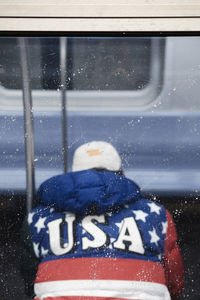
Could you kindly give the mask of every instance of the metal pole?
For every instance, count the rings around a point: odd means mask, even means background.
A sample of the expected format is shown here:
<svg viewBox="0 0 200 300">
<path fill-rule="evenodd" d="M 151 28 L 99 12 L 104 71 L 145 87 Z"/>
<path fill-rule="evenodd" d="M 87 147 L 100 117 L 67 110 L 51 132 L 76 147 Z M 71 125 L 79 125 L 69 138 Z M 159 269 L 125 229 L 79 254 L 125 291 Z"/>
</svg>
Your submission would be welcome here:
<svg viewBox="0 0 200 300">
<path fill-rule="evenodd" d="M 35 187 L 34 164 L 34 145 L 33 124 L 32 101 L 30 82 L 29 66 L 28 61 L 28 47 L 26 38 L 20 37 L 17 39 L 19 40 L 20 54 L 22 73 L 23 98 L 24 112 L 24 130 L 25 142 L 26 164 L 26 183 L 27 205 L 27 213 L 32 209 L 33 198 L 35 193 Z"/>
<path fill-rule="evenodd" d="M 63 165 L 64 173 L 67 173 L 67 126 L 66 107 L 66 87 L 67 89 L 66 82 L 66 73 L 67 53 L 67 38 L 65 37 L 60 37 L 60 75 L 61 87 L 62 107 L 62 147 L 63 161 Z"/>
</svg>

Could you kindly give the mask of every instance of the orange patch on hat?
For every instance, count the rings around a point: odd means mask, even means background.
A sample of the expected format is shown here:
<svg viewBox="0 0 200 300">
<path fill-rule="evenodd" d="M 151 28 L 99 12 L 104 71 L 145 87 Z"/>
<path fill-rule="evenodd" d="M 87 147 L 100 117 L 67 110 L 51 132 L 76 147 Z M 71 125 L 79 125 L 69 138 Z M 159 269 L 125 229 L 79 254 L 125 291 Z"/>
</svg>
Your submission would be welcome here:
<svg viewBox="0 0 200 300">
<path fill-rule="evenodd" d="M 101 151 L 98 149 L 94 149 L 92 150 L 88 150 L 86 151 L 89 156 L 94 156 L 101 155 Z"/>
</svg>

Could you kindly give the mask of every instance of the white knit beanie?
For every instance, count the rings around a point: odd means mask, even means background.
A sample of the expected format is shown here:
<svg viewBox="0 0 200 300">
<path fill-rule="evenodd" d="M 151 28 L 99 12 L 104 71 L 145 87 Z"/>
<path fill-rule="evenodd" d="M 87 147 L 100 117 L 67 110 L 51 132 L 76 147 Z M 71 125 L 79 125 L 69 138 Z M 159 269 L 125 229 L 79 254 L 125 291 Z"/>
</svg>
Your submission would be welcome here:
<svg viewBox="0 0 200 300">
<path fill-rule="evenodd" d="M 106 142 L 100 141 L 92 141 L 92 142 L 84 144 L 77 148 L 74 154 L 72 167 L 72 171 L 78 171 L 95 168 L 101 168 L 106 169 L 112 171 L 119 171 L 121 168 L 121 159 L 118 153 L 114 147 L 110 144 Z"/>
</svg>

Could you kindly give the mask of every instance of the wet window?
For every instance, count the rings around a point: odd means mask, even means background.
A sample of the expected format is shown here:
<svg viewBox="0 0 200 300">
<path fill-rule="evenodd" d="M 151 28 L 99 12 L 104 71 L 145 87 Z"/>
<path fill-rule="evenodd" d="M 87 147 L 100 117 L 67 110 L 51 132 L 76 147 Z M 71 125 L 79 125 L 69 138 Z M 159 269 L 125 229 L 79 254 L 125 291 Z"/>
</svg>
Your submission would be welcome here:
<svg viewBox="0 0 200 300">
<path fill-rule="evenodd" d="M 28 78 L 32 91 L 34 134 L 34 160 L 36 189 L 48 178 L 63 173 L 63 131 L 66 142 L 65 149 L 67 154 L 66 163 L 68 172 L 72 171 L 72 159 L 75 149 L 82 144 L 94 140 L 106 141 L 112 143 L 118 151 L 122 160 L 122 166 L 126 176 L 136 182 L 140 187 L 142 196 L 160 203 L 168 208 L 174 217 L 177 227 L 180 246 L 185 266 L 186 282 L 186 289 L 182 299 L 196 300 L 199 296 L 199 231 L 200 209 L 199 203 L 200 185 L 200 98 L 200 37 L 194 36 L 120 36 L 88 37 L 62 37 L 62 42 L 60 37 L 27 37 L 30 78 Z M 26 160 L 24 134 L 24 120 L 22 80 L 18 37 L 0 37 L 0 48 L 0 174 L 1 250 L 1 254 L 5 259 L 5 265 L 1 265 L 0 271 L 2 278 L 3 287 L 0 292 L 0 299 L 23 299 L 23 284 L 18 265 L 18 256 L 20 252 L 19 237 L 20 228 L 26 212 Z M 138 217 L 142 223 L 147 218 L 146 212 Z M 61 50 L 65 50 L 64 66 L 61 61 Z M 107 225 L 102 221 L 100 229 Z M 63 108 L 63 94 L 66 108 Z M 130 247 L 130 240 L 125 247 Z M 155 240 L 155 232 L 151 231 Z M 129 234 L 124 230 L 124 236 Z M 64 74 L 64 86 L 62 79 Z"/>
<path fill-rule="evenodd" d="M 67 54 L 66 61 L 66 85 L 69 90 L 142 90 L 151 83 L 152 77 L 153 51 L 155 51 L 154 42 L 152 38 L 95 38 L 66 38 L 66 50 Z M 32 86 L 33 89 L 58 89 L 60 86 L 60 43 L 59 38 L 28 38 L 30 59 Z M 1 38 L 0 57 L 0 82 L 2 86 L 8 89 L 21 89 L 21 84 L 19 58 L 19 50 L 17 38 Z M 157 47 L 159 64 L 163 64 L 160 56 L 163 49 L 164 39 Z"/>
</svg>

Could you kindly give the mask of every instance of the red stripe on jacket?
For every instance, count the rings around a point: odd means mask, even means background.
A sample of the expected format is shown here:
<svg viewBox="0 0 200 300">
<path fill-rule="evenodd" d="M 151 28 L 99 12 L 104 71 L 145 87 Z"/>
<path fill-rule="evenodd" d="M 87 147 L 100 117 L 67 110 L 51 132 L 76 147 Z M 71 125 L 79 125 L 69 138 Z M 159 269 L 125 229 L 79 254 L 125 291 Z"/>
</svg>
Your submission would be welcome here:
<svg viewBox="0 0 200 300">
<path fill-rule="evenodd" d="M 160 263 L 143 260 L 124 259 L 114 258 L 87 258 L 76 258 L 60 259 L 44 262 L 40 264 L 38 270 L 35 283 L 63 280 L 79 280 L 83 279 L 92 280 L 104 279 L 105 280 L 129 280 L 138 281 L 153 282 L 162 284 L 166 283 L 163 267 Z"/>
</svg>

